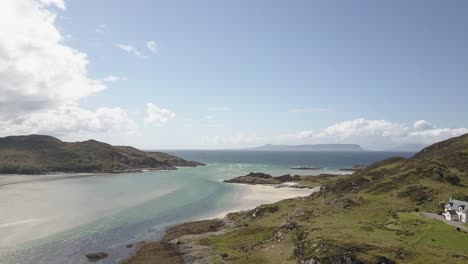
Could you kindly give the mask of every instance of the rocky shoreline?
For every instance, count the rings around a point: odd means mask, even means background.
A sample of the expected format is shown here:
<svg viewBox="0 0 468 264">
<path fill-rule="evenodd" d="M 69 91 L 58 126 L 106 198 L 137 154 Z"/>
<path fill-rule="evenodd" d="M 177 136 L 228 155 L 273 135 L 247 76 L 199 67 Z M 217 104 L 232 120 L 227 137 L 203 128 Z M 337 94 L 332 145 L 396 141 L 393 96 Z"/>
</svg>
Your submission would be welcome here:
<svg viewBox="0 0 468 264">
<path fill-rule="evenodd" d="M 265 184 L 272 185 L 281 184 L 287 182 L 293 182 L 297 180 L 299 180 L 299 176 L 292 176 L 288 174 L 287 175 L 277 176 L 276 177 L 271 175 L 259 172 L 252 172 L 248 174 L 248 175 L 236 177 L 232 179 L 226 180 L 223 181 L 227 183 L 250 184 Z"/>
<path fill-rule="evenodd" d="M 208 236 L 226 233 L 232 224 L 226 219 L 220 219 L 204 220 L 185 223 L 173 226 L 167 230 L 165 236 L 159 241 L 144 243 L 139 247 L 136 253 L 121 264 L 146 264 L 155 263 L 155 259 L 160 263 L 172 263 L 176 264 L 189 263 L 210 263 L 209 247 L 199 243 L 201 239 Z"/>
</svg>

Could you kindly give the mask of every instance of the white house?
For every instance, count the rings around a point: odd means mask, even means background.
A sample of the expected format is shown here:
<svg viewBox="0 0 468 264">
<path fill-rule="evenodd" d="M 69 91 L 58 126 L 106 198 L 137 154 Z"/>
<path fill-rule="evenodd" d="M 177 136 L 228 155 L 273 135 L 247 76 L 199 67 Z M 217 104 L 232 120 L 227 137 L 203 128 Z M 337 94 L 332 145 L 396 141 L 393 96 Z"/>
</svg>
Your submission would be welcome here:
<svg viewBox="0 0 468 264">
<path fill-rule="evenodd" d="M 449 202 L 444 206 L 445 211 L 443 214 L 447 220 L 454 221 L 460 221 L 464 223 L 466 223 L 468 219 L 467 220 L 468 208 L 468 202 L 464 201 L 457 200 L 450 198 Z"/>
<path fill-rule="evenodd" d="M 446 210 L 443 215 L 444 215 L 447 220 L 452 221 L 459 221 L 459 217 L 456 210 Z"/>
<path fill-rule="evenodd" d="M 460 205 L 458 210 L 457 211 L 458 216 L 460 221 L 464 223 L 467 223 L 468 206 L 468 205 Z"/>
</svg>

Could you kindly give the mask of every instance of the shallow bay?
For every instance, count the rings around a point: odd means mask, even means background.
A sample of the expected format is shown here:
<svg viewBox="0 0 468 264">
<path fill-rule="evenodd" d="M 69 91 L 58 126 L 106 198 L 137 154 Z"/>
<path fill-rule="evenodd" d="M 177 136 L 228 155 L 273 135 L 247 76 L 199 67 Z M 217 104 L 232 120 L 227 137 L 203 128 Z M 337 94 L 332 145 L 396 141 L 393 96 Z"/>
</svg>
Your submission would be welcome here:
<svg viewBox="0 0 468 264">
<path fill-rule="evenodd" d="M 159 239 L 168 225 L 215 216 L 221 216 L 227 212 L 256 206 L 262 203 L 288 198 L 288 194 L 278 192 L 275 197 L 270 190 L 262 190 L 240 185 L 223 183 L 222 180 L 239 176 L 254 171 L 259 171 L 277 175 L 289 173 L 298 174 L 343 173 L 338 169 L 357 165 L 365 165 L 390 156 L 410 156 L 412 153 L 366 152 L 345 153 L 323 152 L 269 152 L 237 151 L 173 151 L 173 153 L 188 159 L 200 161 L 209 164 L 205 167 L 191 168 L 182 168 L 176 171 L 158 171 L 139 173 L 94 176 L 19 183 L 0 187 L 0 259 L 6 263 L 81 263 L 89 263 L 83 255 L 90 252 L 104 251 L 111 255 L 101 263 L 115 263 L 126 257 L 129 253 L 126 244 Z M 289 169 L 295 166 L 316 166 L 325 168 L 317 171 L 296 171 Z M 295 197 L 301 193 L 290 193 Z M 254 192 L 258 195 L 250 195 Z"/>
</svg>

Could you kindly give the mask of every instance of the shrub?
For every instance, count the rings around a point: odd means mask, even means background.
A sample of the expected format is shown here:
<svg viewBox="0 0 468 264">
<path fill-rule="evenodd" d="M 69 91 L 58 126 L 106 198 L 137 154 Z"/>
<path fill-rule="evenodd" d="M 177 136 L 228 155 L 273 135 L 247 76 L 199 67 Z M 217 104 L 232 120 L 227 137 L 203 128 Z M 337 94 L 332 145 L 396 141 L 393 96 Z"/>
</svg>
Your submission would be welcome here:
<svg viewBox="0 0 468 264">
<path fill-rule="evenodd" d="M 418 185 L 413 185 L 409 186 L 403 191 L 398 194 L 399 197 L 407 197 L 413 201 L 420 203 L 427 201 L 431 201 L 432 199 L 432 190 L 424 186 Z"/>
<path fill-rule="evenodd" d="M 444 178 L 446 182 L 447 182 L 453 185 L 459 185 L 461 181 L 461 180 L 458 176 L 452 175 L 446 175 Z"/>
<path fill-rule="evenodd" d="M 452 193 L 452 198 L 457 200 L 468 201 L 468 195 L 462 192 L 458 192 L 453 194 Z"/>
</svg>

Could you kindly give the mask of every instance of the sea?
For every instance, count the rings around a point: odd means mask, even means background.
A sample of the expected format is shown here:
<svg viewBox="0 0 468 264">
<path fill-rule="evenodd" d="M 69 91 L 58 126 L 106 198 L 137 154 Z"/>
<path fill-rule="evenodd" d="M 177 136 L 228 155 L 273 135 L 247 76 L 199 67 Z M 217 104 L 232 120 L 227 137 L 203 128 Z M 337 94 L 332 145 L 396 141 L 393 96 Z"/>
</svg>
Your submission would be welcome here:
<svg viewBox="0 0 468 264">
<path fill-rule="evenodd" d="M 166 227 L 189 221 L 214 217 L 239 207 L 246 189 L 237 184 L 224 183 L 223 180 L 247 174 L 251 172 L 265 172 L 276 176 L 287 174 L 315 175 L 325 173 L 347 173 L 339 169 L 359 165 L 367 165 L 386 158 L 397 156 L 410 157 L 414 153 L 404 152 L 368 152 L 244 151 L 170 150 L 166 152 L 191 160 L 203 162 L 206 166 L 194 168 L 183 168 L 173 171 L 153 171 L 138 173 L 103 175 L 24 182 L 0 186 L 0 264 L 38 264 L 89 263 L 84 254 L 104 251 L 110 256 L 98 263 L 119 263 L 129 256 L 135 248 L 127 248 L 128 243 L 135 245 L 143 241 L 153 241 L 163 237 Z M 291 170 L 297 166 L 321 167 L 321 170 Z M 263 200 L 259 199 L 253 203 L 261 204 Z"/>
</svg>

